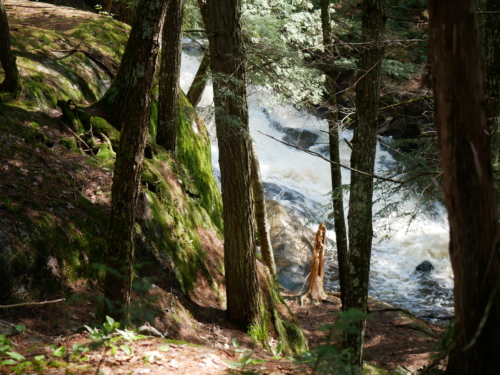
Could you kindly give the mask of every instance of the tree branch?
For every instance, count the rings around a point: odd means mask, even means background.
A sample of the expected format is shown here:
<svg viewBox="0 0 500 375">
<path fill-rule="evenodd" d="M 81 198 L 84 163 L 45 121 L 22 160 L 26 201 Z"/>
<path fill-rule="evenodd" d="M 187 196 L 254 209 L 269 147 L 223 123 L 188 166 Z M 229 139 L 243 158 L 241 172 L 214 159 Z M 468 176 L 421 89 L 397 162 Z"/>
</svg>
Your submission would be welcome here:
<svg viewBox="0 0 500 375">
<path fill-rule="evenodd" d="M 0 305 L 0 309 L 4 309 L 11 308 L 27 306 L 35 306 L 49 304 L 55 303 L 62 302 L 66 301 L 66 299 L 59 299 L 57 300 L 50 301 L 38 302 L 22 303 L 18 304 L 8 305 Z"/>
<path fill-rule="evenodd" d="M 320 158 L 328 162 L 333 164 L 338 165 L 343 168 L 351 171 L 357 173 L 384 181 L 400 184 L 404 184 L 409 182 L 423 175 L 433 174 L 435 173 L 426 173 L 411 177 L 407 179 L 402 181 L 384 177 L 360 171 L 344 165 L 343 164 L 334 162 L 320 154 L 316 152 L 310 150 L 304 149 L 297 144 L 285 142 L 265 133 L 258 131 L 260 133 L 278 142 L 287 146 L 292 147 L 306 153 Z"/>
</svg>

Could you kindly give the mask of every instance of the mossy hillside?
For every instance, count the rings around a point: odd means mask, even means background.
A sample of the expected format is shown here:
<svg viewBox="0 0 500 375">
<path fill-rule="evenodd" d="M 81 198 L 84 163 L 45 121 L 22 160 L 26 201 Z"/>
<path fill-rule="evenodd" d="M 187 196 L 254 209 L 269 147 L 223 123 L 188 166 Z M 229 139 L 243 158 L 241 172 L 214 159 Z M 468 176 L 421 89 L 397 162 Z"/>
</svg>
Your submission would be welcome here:
<svg viewBox="0 0 500 375">
<path fill-rule="evenodd" d="M 2 176 L 0 202 L 0 214 L 2 221 L 0 228 L 0 265 L 4 276 L 0 288 L 0 301 L 43 298 L 53 293 L 65 293 L 65 286 L 78 279 L 99 280 L 99 272 L 92 267 L 92 263 L 103 263 L 107 248 L 105 237 L 107 226 L 107 208 L 98 201 L 92 204 L 81 190 L 85 170 L 94 171 L 84 162 L 87 158 L 74 148 L 75 140 L 60 133 L 54 120 L 42 112 L 29 111 L 6 104 L 0 106 L 0 159 L 4 160 L 1 165 Z M 66 142 L 72 145 L 68 149 Z"/>
<path fill-rule="evenodd" d="M 25 7 L 17 6 L 18 1 L 12 1 L 13 6 L 8 8 L 11 27 L 11 39 L 22 81 L 23 94 L 17 104 L 26 108 L 38 108 L 46 112 L 56 108 L 58 99 L 71 99 L 77 103 L 93 102 L 103 95 L 117 66 L 127 40 L 129 27 L 109 18 L 100 16 L 92 13 L 73 10 L 68 14 L 64 9 L 44 4 L 41 10 L 47 16 L 41 22 L 39 15 L 33 17 L 31 13 L 24 13 Z M 74 19 L 73 13 L 78 13 L 82 18 Z M 36 8 L 38 4 L 29 4 Z"/>
<path fill-rule="evenodd" d="M 181 179 L 180 182 L 184 186 L 184 190 L 192 197 L 199 200 L 199 204 L 206 210 L 212 221 L 222 234 L 223 229 L 222 214 L 222 200 L 220 191 L 213 177 L 209 134 L 203 120 L 193 107 L 182 91 L 181 92 L 178 109 L 179 113 L 177 152 L 177 157 L 180 163 L 174 166 L 177 171 L 188 170 L 187 179 Z M 153 142 L 156 142 L 158 110 L 158 101 L 154 100 L 152 104 L 152 108 L 150 120 L 150 135 Z M 158 88 L 155 86 L 154 96 L 157 96 Z"/>
<path fill-rule="evenodd" d="M 181 169 L 178 163 L 169 154 L 162 152 L 154 159 L 145 161 L 142 179 L 147 189 L 142 201 L 144 214 L 139 222 L 141 226 L 141 240 L 138 248 L 143 249 L 142 257 L 148 255 L 164 260 L 169 267 L 171 272 L 175 273 L 177 283 L 185 293 L 193 292 L 200 271 L 207 277 L 212 286 L 216 288 L 216 284 L 211 274 L 214 270 L 209 269 L 206 265 L 207 254 L 203 251 L 202 244 L 197 229 L 202 228 L 220 234 L 219 230 L 214 224 L 205 210 L 197 200 L 184 193 L 184 185 L 178 181 L 190 181 L 189 171 Z"/>
</svg>

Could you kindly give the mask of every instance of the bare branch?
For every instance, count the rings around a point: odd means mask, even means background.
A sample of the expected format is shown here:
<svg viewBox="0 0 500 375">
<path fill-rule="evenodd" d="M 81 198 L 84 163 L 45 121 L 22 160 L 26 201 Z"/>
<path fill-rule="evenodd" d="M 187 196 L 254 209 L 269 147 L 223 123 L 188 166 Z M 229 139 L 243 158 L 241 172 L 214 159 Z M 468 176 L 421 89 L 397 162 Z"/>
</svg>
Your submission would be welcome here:
<svg viewBox="0 0 500 375">
<path fill-rule="evenodd" d="M 22 303 L 18 304 L 8 305 L 0 305 L 0 309 L 4 309 L 11 308 L 27 306 L 35 306 L 49 304 L 55 303 L 62 302 L 66 301 L 66 299 L 59 299 L 57 300 L 50 301 L 38 302 Z"/>
</svg>

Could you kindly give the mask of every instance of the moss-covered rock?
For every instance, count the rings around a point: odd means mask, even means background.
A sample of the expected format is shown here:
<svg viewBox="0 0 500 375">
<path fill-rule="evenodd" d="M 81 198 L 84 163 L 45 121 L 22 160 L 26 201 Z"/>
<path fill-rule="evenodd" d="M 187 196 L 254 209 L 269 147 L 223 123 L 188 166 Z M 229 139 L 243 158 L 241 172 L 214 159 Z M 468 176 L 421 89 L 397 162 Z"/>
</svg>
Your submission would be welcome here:
<svg viewBox="0 0 500 375">
<path fill-rule="evenodd" d="M 363 363 L 363 367 L 362 374 L 365 375 L 387 375 L 388 373 L 388 371 L 374 365 L 370 363 L 366 362 Z"/>
</svg>

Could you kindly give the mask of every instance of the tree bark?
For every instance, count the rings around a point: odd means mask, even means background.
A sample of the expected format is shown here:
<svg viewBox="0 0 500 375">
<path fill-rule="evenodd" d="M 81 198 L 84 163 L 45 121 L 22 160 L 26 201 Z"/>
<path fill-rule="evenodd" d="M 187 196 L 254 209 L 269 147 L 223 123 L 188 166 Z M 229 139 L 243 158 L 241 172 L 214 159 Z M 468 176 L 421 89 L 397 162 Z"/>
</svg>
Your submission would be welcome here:
<svg viewBox="0 0 500 375">
<path fill-rule="evenodd" d="M 351 157 L 351 168 L 373 175 L 376 148 L 377 120 L 380 92 L 381 65 L 385 49 L 383 43 L 385 36 L 386 7 L 385 0 L 363 0 L 362 31 L 362 40 L 366 47 L 362 52 L 358 66 L 358 83 L 356 87 L 356 125 L 352 142 L 353 149 Z M 351 172 L 351 181 L 348 218 L 349 224 L 349 250 L 347 260 L 348 270 L 343 303 L 345 311 L 354 307 L 366 313 L 368 292 L 371 249 L 373 235 L 372 216 L 373 178 L 359 173 Z M 356 324 L 359 332 L 345 334 L 343 338 L 343 348 L 350 348 L 351 354 L 352 375 L 362 373 L 362 358 L 366 320 L 364 319 Z"/>
<path fill-rule="evenodd" d="M 447 374 L 497 374 L 500 363 L 500 297 L 497 291 L 500 284 L 499 228 L 496 213 L 490 156 L 490 145 L 484 101 L 484 84 L 475 0 L 456 1 L 452 0 L 428 0 L 429 19 L 429 49 L 435 97 L 435 121 L 438 130 L 443 176 L 443 186 L 450 228 L 450 256 L 454 274 L 455 318 L 455 348 L 448 362 Z"/>
<path fill-rule="evenodd" d="M 208 49 L 204 52 L 203 58 L 197 71 L 194 79 L 192 83 L 186 96 L 192 105 L 196 107 L 201 99 L 204 91 L 208 82 L 210 69 L 210 54 Z"/>
<path fill-rule="evenodd" d="M 259 318 L 260 300 L 257 275 L 256 260 L 254 213 L 251 176 L 252 172 L 252 142 L 249 134 L 243 47 L 241 29 L 241 8 L 239 0 L 208 0 L 210 54 L 213 76 L 216 131 L 218 140 L 223 204 L 224 228 L 224 246 L 228 318 L 241 329 L 248 330 Z"/>
<path fill-rule="evenodd" d="M 334 68 L 326 72 L 325 91 L 328 96 L 327 106 L 328 116 L 330 159 L 335 163 L 331 163 L 332 196 L 334 223 L 336 238 L 340 290 L 343 309 L 344 309 L 344 300 L 346 279 L 348 246 L 347 243 L 347 235 L 343 202 L 342 179 L 340 163 L 339 140 L 339 131 L 337 101 L 336 95 L 338 90 L 337 79 L 337 75 L 332 62 L 330 65 Z M 331 25 L 330 10 L 330 0 L 321 0 L 321 11 L 324 51 L 326 56 L 333 60 L 334 54 Z"/>
<path fill-rule="evenodd" d="M 262 257 L 276 286 L 279 286 L 279 282 L 276 268 L 269 230 L 267 222 L 266 205 L 264 192 L 258 157 L 254 146 L 252 143 L 252 188 L 255 205 L 255 215 Z"/>
<path fill-rule="evenodd" d="M 159 83 L 159 103 L 157 129 L 157 143 L 162 146 L 167 150 L 175 154 L 177 147 L 177 137 L 179 122 L 178 113 L 179 90 L 182 44 L 183 0 L 171 0 L 164 24 L 162 35 L 162 52 Z"/>
<path fill-rule="evenodd" d="M 497 0 L 487 0 L 486 7 L 488 12 L 495 12 L 498 14 L 486 14 L 486 32 L 485 55 L 486 87 L 487 107 L 486 105 L 489 130 L 492 135 L 492 156 L 495 163 L 499 163 L 500 151 L 500 51 L 498 47 L 500 44 L 500 2 Z"/>
<path fill-rule="evenodd" d="M 137 74 L 126 74 L 133 81 L 128 84 L 134 87 L 122 101 L 121 115 L 122 121 L 117 123 L 122 130 L 119 147 L 116 157 L 113 180 L 107 268 L 105 283 L 105 295 L 106 299 L 105 314 L 110 316 L 117 320 L 128 322 L 128 307 L 130 303 L 130 295 L 134 257 L 133 238 L 136 208 L 140 189 L 140 180 L 144 150 L 146 143 L 151 107 L 151 99 L 153 79 L 157 62 L 161 29 L 169 0 L 141 0 L 138 11 L 125 52 L 123 60 L 127 62 L 126 67 Z M 133 57 L 133 63 L 129 60 Z"/>
<path fill-rule="evenodd" d="M 308 280 L 308 291 L 302 295 L 299 300 L 301 305 L 303 304 L 303 300 L 308 297 L 310 298 L 312 302 L 322 300 L 325 298 L 324 287 L 324 258 L 326 239 L 326 226 L 320 222 L 315 238 L 315 244 L 313 252 L 311 268 Z"/>
<path fill-rule="evenodd" d="M 19 96 L 21 89 L 20 78 L 16 62 L 16 56 L 13 54 L 10 43 L 10 33 L 7 15 L 4 3 L 4 0 L 0 0 L 0 62 L 5 74 L 4 80 L 0 85 L 0 92 L 6 92 L 10 94 L 10 99 L 15 99 Z"/>
<path fill-rule="evenodd" d="M 135 94 L 143 84 L 142 80 L 145 73 L 142 69 L 137 71 L 137 56 L 149 56 L 150 52 L 151 43 L 158 44 L 159 40 L 152 41 L 148 43 L 144 43 L 144 38 L 148 38 L 159 37 L 160 33 L 157 32 L 157 28 L 160 23 L 160 19 L 156 18 L 158 10 L 155 7 L 156 2 L 149 0 L 146 2 L 141 1 L 136 11 L 134 11 L 135 16 L 132 28 L 122 60 L 118 71 L 110 87 L 99 101 L 93 104 L 92 107 L 98 108 L 104 112 L 107 121 L 119 130 L 128 119 L 128 105 L 131 97 Z M 125 7 L 124 2 L 119 2 L 123 10 Z M 143 2 L 146 8 L 140 9 Z M 163 0 L 168 4 L 170 0 Z M 147 14 L 150 10 L 153 14 Z M 142 21 L 142 25 L 136 24 Z M 144 57 L 144 65 L 147 59 Z M 139 21 L 135 20 L 136 17 Z"/>
</svg>

